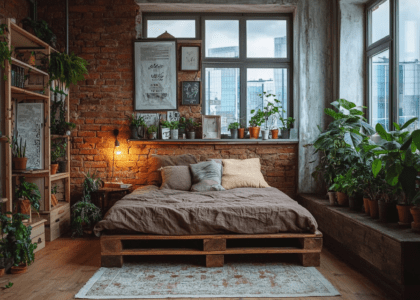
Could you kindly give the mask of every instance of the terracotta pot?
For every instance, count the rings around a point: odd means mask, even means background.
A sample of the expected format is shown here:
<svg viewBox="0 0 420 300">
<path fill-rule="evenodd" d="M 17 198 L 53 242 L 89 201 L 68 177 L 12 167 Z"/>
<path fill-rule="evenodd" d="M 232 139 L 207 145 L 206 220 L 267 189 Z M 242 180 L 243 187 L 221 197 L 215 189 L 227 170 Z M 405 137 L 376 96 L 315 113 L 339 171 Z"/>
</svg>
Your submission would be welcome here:
<svg viewBox="0 0 420 300">
<path fill-rule="evenodd" d="M 1 268 L 0 271 L 0 277 L 3 277 L 5 273 L 5 269 L 3 268 Z"/>
<path fill-rule="evenodd" d="M 287 130 L 281 130 L 281 138 L 284 139 L 289 139 L 290 137 L 290 129 L 285 129 Z"/>
<path fill-rule="evenodd" d="M 397 205 L 399 220 L 398 224 L 402 226 L 410 226 L 411 222 L 413 221 L 412 216 L 410 212 L 410 208 L 413 206 L 405 205 Z"/>
<path fill-rule="evenodd" d="M 155 132 L 151 132 L 153 133 L 149 133 L 148 136 L 149 140 L 153 140 L 156 139 L 157 133 Z"/>
<path fill-rule="evenodd" d="M 335 205 L 336 197 L 336 192 L 334 192 L 330 191 L 329 193 L 328 191 L 329 201 L 331 205 Z"/>
<path fill-rule="evenodd" d="M 12 266 L 11 269 L 11 273 L 14 274 L 21 274 L 26 273 L 27 269 L 27 265 L 25 264 L 21 264 L 17 266 Z"/>
<path fill-rule="evenodd" d="M 31 216 L 31 204 L 29 200 L 25 199 L 19 199 L 19 209 L 20 213 L 26 215 Z"/>
<path fill-rule="evenodd" d="M 35 66 L 36 64 L 36 59 L 35 55 L 31 54 L 30 54 L 29 58 L 28 63 L 30 66 Z"/>
<path fill-rule="evenodd" d="M 417 226 L 420 226 L 420 207 L 416 206 L 415 207 L 411 207 L 410 210 L 411 214 L 413 218 L 414 223 L 419 225 Z"/>
<path fill-rule="evenodd" d="M 57 164 L 51 164 L 51 175 L 56 174 L 59 166 L 58 162 Z"/>
<path fill-rule="evenodd" d="M 369 198 L 363 198 L 363 204 L 365 212 L 365 213 L 369 215 L 370 213 Z"/>
<path fill-rule="evenodd" d="M 371 217 L 377 219 L 379 215 L 378 200 L 371 200 L 370 198 L 369 203 L 369 209 L 370 215 Z"/>
<path fill-rule="evenodd" d="M 363 206 L 363 198 L 360 196 L 351 196 L 353 197 L 349 197 L 349 206 L 351 210 L 356 211 L 361 211 L 361 210 Z"/>
<path fill-rule="evenodd" d="M 245 128 L 239 128 L 238 131 L 238 137 L 239 139 L 243 139 L 245 134 Z"/>
<path fill-rule="evenodd" d="M 58 203 L 58 199 L 57 199 L 55 194 L 51 194 L 51 204 L 53 207 L 57 205 Z"/>
<path fill-rule="evenodd" d="M 249 127 L 250 139 L 258 139 L 259 137 L 260 127 Z"/>
<path fill-rule="evenodd" d="M 397 222 L 398 220 L 398 214 L 395 203 L 388 203 L 384 201 L 380 201 L 378 202 L 379 208 L 379 220 L 382 222 L 388 223 Z"/>
<path fill-rule="evenodd" d="M 14 169 L 17 170 L 26 170 L 27 160 L 29 160 L 25 157 L 23 158 L 19 158 L 15 157 L 11 160 L 13 161 Z"/>
<path fill-rule="evenodd" d="M 341 192 L 337 192 L 337 201 L 340 206 L 348 206 L 348 199 L 347 195 Z"/>
<path fill-rule="evenodd" d="M 273 129 L 275 130 L 271 130 L 272 138 L 273 139 L 278 139 L 278 135 L 279 131 L 278 129 Z"/>
</svg>

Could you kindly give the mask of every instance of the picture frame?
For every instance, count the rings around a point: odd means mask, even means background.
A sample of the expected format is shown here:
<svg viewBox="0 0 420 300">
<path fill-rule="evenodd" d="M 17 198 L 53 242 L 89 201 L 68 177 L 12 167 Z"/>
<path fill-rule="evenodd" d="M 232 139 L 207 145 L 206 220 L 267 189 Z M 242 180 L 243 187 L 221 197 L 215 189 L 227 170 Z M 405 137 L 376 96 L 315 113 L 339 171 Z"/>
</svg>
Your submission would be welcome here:
<svg viewBox="0 0 420 300">
<path fill-rule="evenodd" d="M 200 105 L 201 103 L 201 91 L 200 93 L 201 86 L 201 82 L 199 81 L 185 81 L 183 82 L 182 83 L 182 105 L 191 105 L 189 106 L 196 105 Z"/>
<path fill-rule="evenodd" d="M 177 92 L 177 47 L 176 40 L 164 39 L 166 40 L 136 40 L 134 43 L 134 70 L 135 84 L 134 107 L 136 111 L 166 111 L 178 109 Z"/>
<path fill-rule="evenodd" d="M 199 71 L 200 69 L 200 55 L 201 51 L 200 46 L 182 46 L 181 49 L 180 70 L 183 71 Z"/>
<path fill-rule="evenodd" d="M 146 139 L 147 137 L 147 128 L 152 125 L 157 126 L 155 127 L 159 128 L 160 122 L 160 114 L 156 113 L 137 113 L 137 117 L 141 116 L 142 117 L 143 117 L 146 124 L 146 127 L 143 128 L 143 132 L 141 134 L 139 131 L 139 135 L 140 139 Z"/>
<path fill-rule="evenodd" d="M 202 115 L 202 138 L 205 139 L 221 139 L 221 116 L 215 115 Z"/>
</svg>

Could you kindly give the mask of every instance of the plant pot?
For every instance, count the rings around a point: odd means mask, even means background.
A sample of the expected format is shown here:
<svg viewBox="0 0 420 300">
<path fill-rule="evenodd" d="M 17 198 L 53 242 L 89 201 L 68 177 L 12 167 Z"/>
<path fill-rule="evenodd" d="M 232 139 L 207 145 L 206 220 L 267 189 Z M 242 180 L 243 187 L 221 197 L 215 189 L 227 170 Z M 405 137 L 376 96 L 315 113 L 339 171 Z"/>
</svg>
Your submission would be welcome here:
<svg viewBox="0 0 420 300">
<path fill-rule="evenodd" d="M 266 129 L 262 130 L 261 131 L 262 135 L 262 139 L 264 140 L 268 140 L 269 139 L 269 135 L 270 131 Z"/>
<path fill-rule="evenodd" d="M 152 140 L 156 139 L 157 135 L 157 133 L 155 132 L 151 132 L 153 133 L 149 133 L 148 136 L 149 139 Z"/>
<path fill-rule="evenodd" d="M 336 192 L 330 192 L 332 191 L 328 192 L 329 200 L 329 201 L 331 205 L 335 205 L 336 197 Z"/>
<path fill-rule="evenodd" d="M 371 218 L 373 218 L 375 219 L 379 217 L 379 213 L 378 200 L 374 200 L 370 199 L 369 202 L 369 211 Z"/>
<path fill-rule="evenodd" d="M 51 204 L 53 207 L 57 205 L 58 204 L 58 200 L 55 194 L 51 194 Z"/>
<path fill-rule="evenodd" d="M 59 166 L 58 162 L 57 164 L 51 164 L 51 175 L 52 175 L 56 174 Z"/>
<path fill-rule="evenodd" d="M 260 127 L 249 127 L 250 139 L 258 139 L 259 137 Z"/>
<path fill-rule="evenodd" d="M 384 201 L 380 201 L 378 202 L 379 212 L 379 219 L 381 222 L 390 223 L 396 223 L 398 220 L 398 214 L 395 203 L 388 203 Z"/>
<path fill-rule="evenodd" d="M 131 139 L 139 139 L 137 128 L 136 126 L 130 126 L 131 135 Z"/>
<path fill-rule="evenodd" d="M 231 139 L 238 139 L 238 129 L 230 129 L 231 135 Z"/>
<path fill-rule="evenodd" d="M 245 128 L 240 128 L 236 131 L 238 131 L 238 138 L 240 139 L 244 139 L 245 133 Z"/>
<path fill-rule="evenodd" d="M 30 218 L 31 214 L 31 204 L 29 200 L 25 199 L 19 199 L 19 203 L 18 201 L 19 207 L 19 211 L 21 214 L 28 215 Z"/>
<path fill-rule="evenodd" d="M 5 268 L 0 268 L 0 277 L 3 277 L 5 274 Z"/>
<path fill-rule="evenodd" d="M 410 210 L 412 206 L 408 205 L 399 205 L 398 203 L 397 207 L 399 220 L 398 224 L 401 226 L 410 226 L 412 221 L 413 221 L 411 212 L 410 211 Z"/>
<path fill-rule="evenodd" d="M 26 157 L 20 158 L 14 157 L 12 160 L 14 166 L 14 170 L 26 170 L 27 162 L 28 159 Z"/>
<path fill-rule="evenodd" d="M 11 269 L 11 273 L 14 274 L 21 274 L 26 273 L 27 269 L 27 265 L 25 264 L 20 264 L 17 266 L 12 266 Z"/>
<path fill-rule="evenodd" d="M 71 131 L 69 130 L 67 130 L 66 133 L 67 136 L 71 136 Z"/>
<path fill-rule="evenodd" d="M 281 138 L 284 139 L 289 139 L 290 135 L 290 129 L 286 129 L 288 130 L 281 130 Z"/>
<path fill-rule="evenodd" d="M 410 211 L 413 218 L 413 223 L 412 221 L 411 226 L 412 230 L 416 231 L 420 231 L 420 207 L 416 206 L 410 208 Z"/>
<path fill-rule="evenodd" d="M 368 198 L 363 198 L 363 202 L 364 210 L 366 214 L 370 215 L 370 208 L 369 203 L 370 199 Z"/>
<path fill-rule="evenodd" d="M 349 206 L 352 211 L 361 211 L 363 204 L 363 198 L 359 196 L 351 196 L 353 197 L 349 197 Z"/>
<path fill-rule="evenodd" d="M 273 129 L 275 130 L 271 130 L 272 139 L 278 139 L 278 135 L 279 131 L 278 129 Z"/>
<path fill-rule="evenodd" d="M 67 161 L 59 161 L 58 164 L 59 165 L 58 169 L 58 173 L 63 173 L 67 172 Z"/>
<path fill-rule="evenodd" d="M 195 132 L 194 131 L 192 132 L 187 132 L 187 139 L 195 139 Z"/>
<path fill-rule="evenodd" d="M 348 197 L 345 193 L 339 192 L 337 192 L 337 201 L 339 206 L 348 206 Z"/>
<path fill-rule="evenodd" d="M 178 139 L 178 129 L 173 129 L 175 130 L 170 130 L 170 135 L 171 139 Z"/>
<path fill-rule="evenodd" d="M 161 139 L 165 140 L 170 139 L 170 129 L 168 128 L 162 128 L 161 126 Z"/>
<path fill-rule="evenodd" d="M 36 64 L 36 59 L 35 55 L 31 54 L 29 57 L 28 64 L 31 66 L 35 66 Z"/>
</svg>

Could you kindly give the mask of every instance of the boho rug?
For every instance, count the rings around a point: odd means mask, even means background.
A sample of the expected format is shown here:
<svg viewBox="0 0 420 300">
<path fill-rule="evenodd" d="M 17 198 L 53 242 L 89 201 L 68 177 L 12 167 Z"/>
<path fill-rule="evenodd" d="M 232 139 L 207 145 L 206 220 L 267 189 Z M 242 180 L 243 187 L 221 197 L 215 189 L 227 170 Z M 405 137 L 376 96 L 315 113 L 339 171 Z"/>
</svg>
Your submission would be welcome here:
<svg viewBox="0 0 420 300">
<path fill-rule="evenodd" d="M 184 263 L 180 264 L 170 263 L 142 262 L 141 264 L 135 263 L 125 263 L 123 268 L 100 268 L 97 272 L 79 292 L 74 298 L 104 299 L 155 298 L 165 298 L 234 297 L 288 297 L 333 296 L 340 295 L 338 291 L 318 272 L 316 268 L 299 266 L 295 264 L 281 263 L 256 263 L 242 262 L 228 263 L 222 268 L 208 268 Z"/>
</svg>

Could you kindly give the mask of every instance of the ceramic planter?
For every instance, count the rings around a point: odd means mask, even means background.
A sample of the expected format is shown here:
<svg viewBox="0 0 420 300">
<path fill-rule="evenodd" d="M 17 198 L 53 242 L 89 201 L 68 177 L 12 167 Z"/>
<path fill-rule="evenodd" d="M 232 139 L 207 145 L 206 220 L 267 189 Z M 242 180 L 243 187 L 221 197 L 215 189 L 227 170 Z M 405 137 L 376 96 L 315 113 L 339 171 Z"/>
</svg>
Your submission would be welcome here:
<svg viewBox="0 0 420 300">
<path fill-rule="evenodd" d="M 131 139 L 137 139 L 139 138 L 137 128 L 136 126 L 130 126 L 131 135 Z"/>
<path fill-rule="evenodd" d="M 290 137 L 290 129 L 286 130 L 281 130 L 281 138 L 284 139 L 289 139 Z"/>
<path fill-rule="evenodd" d="M 329 192 L 328 193 L 329 201 L 331 205 L 335 205 L 336 197 L 336 192 L 331 191 Z"/>
<path fill-rule="evenodd" d="M 379 217 L 379 213 L 378 200 L 374 200 L 370 199 L 369 202 L 369 210 L 371 218 L 373 218 L 375 219 Z"/>
<path fill-rule="evenodd" d="M 240 139 L 244 139 L 245 133 L 245 128 L 240 128 L 236 131 L 238 131 L 238 138 Z"/>
<path fill-rule="evenodd" d="M 363 202 L 364 210 L 366 214 L 370 215 L 370 211 L 369 200 L 371 199 L 367 198 L 363 198 Z"/>
<path fill-rule="evenodd" d="M 250 139 L 258 139 L 259 137 L 260 127 L 249 127 Z"/>
<path fill-rule="evenodd" d="M 174 130 L 170 130 L 170 135 L 171 139 L 178 139 L 178 129 L 172 129 Z"/>
<path fill-rule="evenodd" d="M 231 135 L 231 139 L 238 139 L 238 129 L 230 129 Z"/>
<path fill-rule="evenodd" d="M 13 157 L 12 160 L 14 167 L 15 170 L 26 170 L 27 162 L 28 159 L 25 157 L 21 158 Z"/>
<path fill-rule="evenodd" d="M 165 140 L 170 139 L 170 129 L 168 128 L 162 128 L 161 126 L 161 139 Z"/>
<path fill-rule="evenodd" d="M 412 221 L 411 226 L 412 230 L 416 231 L 420 231 L 420 208 L 419 206 L 415 206 L 410 208 L 410 211 L 413 218 L 413 223 Z"/>
<path fill-rule="evenodd" d="M 353 197 L 349 197 L 349 206 L 351 210 L 356 211 L 361 211 L 361 210 L 363 206 L 363 198 L 360 196 L 351 196 Z"/>
<path fill-rule="evenodd" d="M 408 205 L 397 205 L 398 214 L 399 220 L 398 224 L 401 226 L 410 226 L 412 221 L 413 221 L 411 212 L 410 211 L 410 210 L 412 206 Z"/>
<path fill-rule="evenodd" d="M 272 139 L 278 139 L 278 135 L 279 131 L 278 129 L 274 129 L 272 130 L 271 131 Z"/>
<path fill-rule="evenodd" d="M 337 199 L 338 205 L 343 206 L 348 206 L 348 199 L 347 195 L 341 192 L 337 192 Z"/>
<path fill-rule="evenodd" d="M 20 264 L 17 266 L 12 266 L 11 269 L 11 273 L 14 274 L 21 274 L 26 273 L 27 269 L 27 265 L 25 264 Z"/>
<path fill-rule="evenodd" d="M 261 130 L 262 135 L 262 139 L 264 140 L 268 140 L 269 139 L 269 135 L 270 131 L 266 129 L 265 130 Z"/>
<path fill-rule="evenodd" d="M 187 132 L 187 139 L 195 139 L 195 132 Z"/>
<path fill-rule="evenodd" d="M 149 133 L 148 136 L 149 139 L 152 140 L 156 139 L 157 133 L 155 132 L 151 132 L 153 133 Z"/>
<path fill-rule="evenodd" d="M 51 164 L 51 171 L 50 169 L 51 175 L 52 175 L 56 174 L 59 166 L 58 163 L 56 164 Z"/>
<path fill-rule="evenodd" d="M 379 220 L 382 222 L 389 223 L 393 223 L 398 221 L 398 214 L 397 210 L 396 205 L 395 203 L 388 203 L 384 201 L 380 201 L 378 202 L 379 214 Z"/>
</svg>

